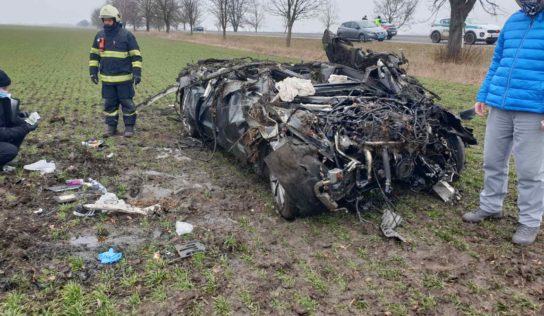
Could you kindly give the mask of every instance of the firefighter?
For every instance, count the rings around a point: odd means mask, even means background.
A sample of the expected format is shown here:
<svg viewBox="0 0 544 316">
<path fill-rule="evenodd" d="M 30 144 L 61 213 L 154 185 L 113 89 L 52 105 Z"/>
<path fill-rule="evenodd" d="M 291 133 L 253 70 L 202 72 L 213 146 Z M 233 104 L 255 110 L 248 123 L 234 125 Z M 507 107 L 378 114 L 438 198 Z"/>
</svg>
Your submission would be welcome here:
<svg viewBox="0 0 544 316">
<path fill-rule="evenodd" d="M 103 22 L 104 29 L 97 33 L 91 47 L 89 66 L 91 79 L 94 84 L 102 83 L 102 96 L 104 100 L 104 111 L 107 130 L 104 137 L 116 136 L 120 104 L 122 111 L 125 128 L 124 137 L 133 137 L 137 115 L 136 109 L 133 99 L 135 94 L 134 85 L 138 85 L 141 81 L 142 63 L 142 56 L 137 41 L 132 33 L 123 28 L 119 11 L 113 5 L 106 5 L 100 9 L 100 17 Z"/>
</svg>

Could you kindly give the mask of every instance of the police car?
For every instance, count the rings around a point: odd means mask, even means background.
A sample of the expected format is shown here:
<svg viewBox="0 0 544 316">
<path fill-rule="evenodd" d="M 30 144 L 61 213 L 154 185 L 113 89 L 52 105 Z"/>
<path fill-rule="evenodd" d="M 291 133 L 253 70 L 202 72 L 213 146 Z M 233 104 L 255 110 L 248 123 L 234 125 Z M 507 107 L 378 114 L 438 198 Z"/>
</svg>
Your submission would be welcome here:
<svg viewBox="0 0 544 316">
<path fill-rule="evenodd" d="M 497 26 L 483 23 L 473 18 L 467 18 L 465 23 L 464 38 L 465 43 L 471 45 L 477 42 L 484 42 L 490 45 L 494 44 L 498 39 L 500 32 L 500 28 Z M 446 18 L 435 21 L 432 25 L 430 37 L 433 43 L 439 43 L 443 40 L 448 40 L 449 34 L 450 18 Z"/>
</svg>

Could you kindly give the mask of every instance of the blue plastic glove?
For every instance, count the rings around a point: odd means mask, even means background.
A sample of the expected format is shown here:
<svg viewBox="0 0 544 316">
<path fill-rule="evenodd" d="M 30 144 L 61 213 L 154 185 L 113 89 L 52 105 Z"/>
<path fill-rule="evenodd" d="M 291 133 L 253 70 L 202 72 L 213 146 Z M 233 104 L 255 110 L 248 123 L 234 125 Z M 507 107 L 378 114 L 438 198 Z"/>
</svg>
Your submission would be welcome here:
<svg viewBox="0 0 544 316">
<path fill-rule="evenodd" d="M 122 253 L 116 253 L 111 247 L 108 252 L 100 253 L 98 256 L 98 261 L 99 259 L 102 264 L 110 264 L 118 262 L 122 257 Z"/>
</svg>

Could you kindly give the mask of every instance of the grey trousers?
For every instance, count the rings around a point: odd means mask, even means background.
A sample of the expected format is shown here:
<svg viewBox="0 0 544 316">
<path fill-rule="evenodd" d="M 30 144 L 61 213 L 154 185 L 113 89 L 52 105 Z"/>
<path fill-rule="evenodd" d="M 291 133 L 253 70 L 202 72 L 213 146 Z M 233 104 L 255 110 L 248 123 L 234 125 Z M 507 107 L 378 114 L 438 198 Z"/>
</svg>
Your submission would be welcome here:
<svg viewBox="0 0 544 316">
<path fill-rule="evenodd" d="M 544 114 L 514 111 L 507 111 L 496 108 L 490 108 L 487 122 L 484 149 L 484 188 L 480 195 L 480 208 L 487 213 L 497 213 L 502 211 L 504 199 L 507 193 L 509 162 L 510 156 L 513 152 L 517 173 L 517 179 L 519 218 L 519 223 L 531 227 L 539 227 L 544 213 L 544 132 L 541 128 L 541 122 L 544 118 Z"/>
</svg>

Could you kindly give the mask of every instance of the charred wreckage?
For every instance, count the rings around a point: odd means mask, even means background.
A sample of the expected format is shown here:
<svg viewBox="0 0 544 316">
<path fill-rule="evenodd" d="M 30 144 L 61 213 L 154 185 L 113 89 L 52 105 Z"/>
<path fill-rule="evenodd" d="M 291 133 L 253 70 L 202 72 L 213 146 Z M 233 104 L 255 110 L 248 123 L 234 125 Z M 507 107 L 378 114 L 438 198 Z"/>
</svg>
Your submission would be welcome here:
<svg viewBox="0 0 544 316">
<path fill-rule="evenodd" d="M 170 93 L 176 93 L 183 125 L 190 135 L 210 142 L 233 154 L 243 162 L 255 167 L 256 172 L 269 179 L 279 213 L 287 219 L 343 209 L 359 210 L 367 207 L 372 196 L 377 192 L 387 199 L 396 184 L 420 191 L 434 189 L 445 200 L 451 199 L 453 191 L 449 184 L 459 176 L 465 161 L 465 146 L 477 143 L 471 130 L 462 126 L 461 121 L 452 113 L 435 103 L 438 97 L 426 89 L 402 67 L 407 61 L 404 57 L 391 53 L 377 53 L 353 47 L 352 43 L 326 31 L 323 38 L 323 43 L 329 62 L 290 64 L 256 60 L 248 58 L 227 60 L 209 59 L 188 66 L 181 71 L 176 84 L 145 103 L 149 104 Z M 401 221 L 392 211 L 385 211 L 381 229 L 388 235 L 396 236 L 385 231 Z"/>
</svg>

